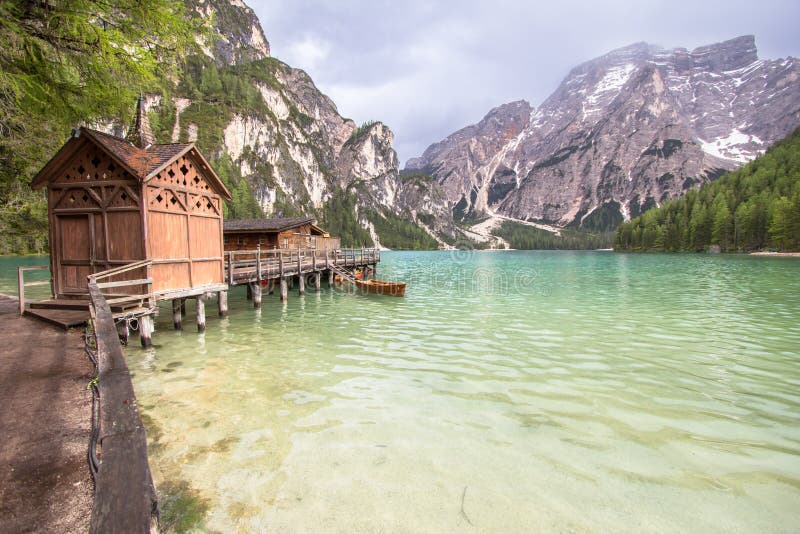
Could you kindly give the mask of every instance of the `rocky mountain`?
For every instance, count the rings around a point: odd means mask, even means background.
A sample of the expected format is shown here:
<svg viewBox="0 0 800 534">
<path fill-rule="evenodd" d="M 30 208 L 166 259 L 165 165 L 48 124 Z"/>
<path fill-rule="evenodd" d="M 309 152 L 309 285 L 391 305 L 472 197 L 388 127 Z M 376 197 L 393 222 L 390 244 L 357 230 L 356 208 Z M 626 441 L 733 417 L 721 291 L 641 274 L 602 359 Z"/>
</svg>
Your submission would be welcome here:
<svg viewBox="0 0 800 534">
<path fill-rule="evenodd" d="M 432 174 L 453 204 L 456 218 L 470 223 L 480 219 L 484 230 L 506 219 L 546 223 L 562 227 L 570 225 L 596 229 L 609 228 L 748 161 L 800 125 L 800 60 L 793 58 L 778 60 L 759 60 L 753 35 L 690 50 L 680 48 L 665 50 L 642 42 L 617 50 L 575 67 L 551 96 L 537 110 L 524 101 L 510 103 L 491 110 L 481 122 L 458 131 L 426 149 L 422 156 L 409 161 L 405 169 Z"/>
<path fill-rule="evenodd" d="M 435 247 L 453 239 L 455 232 L 448 200 L 435 183 L 401 179 L 391 129 L 379 122 L 360 125 L 340 115 L 334 102 L 319 91 L 308 74 L 271 57 L 268 41 L 254 12 L 240 0 L 185 0 L 196 14 L 214 22 L 215 42 L 201 42 L 203 55 L 187 58 L 187 66 L 173 93 L 167 96 L 155 95 L 147 99 L 148 113 L 160 142 L 194 140 L 235 193 L 227 216 L 233 218 L 258 216 L 260 211 L 269 216 L 314 215 L 333 232 L 356 244 L 372 241 L 378 245 Z M 350 213 L 340 214 L 343 205 Z"/>
</svg>

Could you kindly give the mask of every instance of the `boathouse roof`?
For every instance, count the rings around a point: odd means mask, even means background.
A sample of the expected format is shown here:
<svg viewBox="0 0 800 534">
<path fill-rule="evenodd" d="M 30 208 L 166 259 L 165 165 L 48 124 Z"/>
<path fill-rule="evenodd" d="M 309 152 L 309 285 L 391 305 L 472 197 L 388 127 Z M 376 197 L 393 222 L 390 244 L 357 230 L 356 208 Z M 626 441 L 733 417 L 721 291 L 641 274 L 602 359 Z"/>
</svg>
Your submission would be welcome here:
<svg viewBox="0 0 800 534">
<path fill-rule="evenodd" d="M 280 232 L 308 224 L 312 225 L 312 231 L 316 229 L 321 233 L 324 232 L 317 226 L 315 217 L 302 217 L 300 218 L 243 219 L 241 220 L 230 220 L 224 221 L 224 232 Z"/>
<path fill-rule="evenodd" d="M 152 144 L 142 148 L 124 139 L 92 129 L 82 127 L 73 131 L 72 137 L 39 172 L 32 181 L 31 187 L 37 189 L 45 186 L 63 164 L 78 151 L 87 139 L 107 153 L 130 174 L 144 182 L 148 181 L 180 157 L 190 153 L 199 160 L 212 187 L 224 198 L 231 200 L 231 195 L 227 188 L 193 143 Z"/>
</svg>

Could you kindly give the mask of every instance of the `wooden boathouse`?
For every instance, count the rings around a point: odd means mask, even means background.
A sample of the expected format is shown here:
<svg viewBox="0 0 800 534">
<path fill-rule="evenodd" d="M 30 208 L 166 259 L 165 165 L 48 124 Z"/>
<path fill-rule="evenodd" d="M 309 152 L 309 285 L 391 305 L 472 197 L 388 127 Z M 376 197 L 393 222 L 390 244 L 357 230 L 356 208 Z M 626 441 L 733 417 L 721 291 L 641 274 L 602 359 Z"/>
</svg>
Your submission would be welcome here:
<svg viewBox="0 0 800 534">
<path fill-rule="evenodd" d="M 232 198 L 229 191 L 193 143 L 155 144 L 140 97 L 130 134 L 125 139 L 83 127 L 75 130 L 69 140 L 35 177 L 32 183 L 34 189 L 46 187 L 50 228 L 52 300 L 36 305 L 41 308 L 54 308 L 88 304 L 88 281 L 90 277 L 98 281 L 98 286 L 108 291 L 111 309 L 142 317 L 143 342 L 152 330 L 152 314 L 158 300 L 198 297 L 218 292 L 223 305 L 226 289 L 223 255 L 223 200 Z"/>
</svg>

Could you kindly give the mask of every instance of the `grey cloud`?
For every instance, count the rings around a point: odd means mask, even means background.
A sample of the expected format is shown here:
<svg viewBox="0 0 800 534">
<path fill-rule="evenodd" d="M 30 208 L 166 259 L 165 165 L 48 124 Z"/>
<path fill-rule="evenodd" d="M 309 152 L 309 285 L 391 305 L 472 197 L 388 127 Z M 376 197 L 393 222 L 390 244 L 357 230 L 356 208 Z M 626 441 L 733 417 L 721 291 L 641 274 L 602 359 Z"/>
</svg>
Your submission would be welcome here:
<svg viewBox="0 0 800 534">
<path fill-rule="evenodd" d="M 663 46 L 692 48 L 746 34 L 755 34 L 761 57 L 774 58 L 800 54 L 800 42 L 795 26 L 800 17 L 800 3 L 795 0 L 712 0 L 626 1 L 618 0 L 536 2 L 501 0 L 393 1 L 255 0 L 248 2 L 258 14 L 275 56 L 309 72 L 316 84 L 336 102 L 341 114 L 360 122 L 373 119 L 387 123 L 396 134 L 396 147 L 402 161 L 418 155 L 431 143 L 468 124 L 478 121 L 492 107 L 512 100 L 525 99 L 537 106 L 549 95 L 573 66 L 619 47 L 642 41 Z M 325 54 L 300 46 L 304 41 L 319 45 Z"/>
</svg>

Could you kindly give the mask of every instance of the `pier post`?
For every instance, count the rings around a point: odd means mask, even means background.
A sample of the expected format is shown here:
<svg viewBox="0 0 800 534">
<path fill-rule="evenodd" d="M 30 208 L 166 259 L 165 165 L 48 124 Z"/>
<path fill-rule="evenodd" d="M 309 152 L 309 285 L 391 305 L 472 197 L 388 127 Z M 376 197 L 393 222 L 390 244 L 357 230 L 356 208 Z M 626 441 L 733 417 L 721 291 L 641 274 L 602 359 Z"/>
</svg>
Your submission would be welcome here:
<svg viewBox="0 0 800 534">
<path fill-rule="evenodd" d="M 321 272 L 317 270 L 314 274 L 314 288 L 316 292 L 320 292 L 321 290 Z"/>
<path fill-rule="evenodd" d="M 329 269 L 328 272 L 328 283 L 330 288 L 333 288 L 334 286 L 334 274 L 333 270 Z"/>
<path fill-rule="evenodd" d="M 186 316 L 186 298 L 181 298 L 180 301 L 181 312 L 182 316 Z"/>
<path fill-rule="evenodd" d="M 148 348 L 152 346 L 152 335 L 154 328 L 153 316 L 150 314 L 144 315 L 139 318 L 139 324 L 140 336 L 141 344 L 143 348 Z"/>
<path fill-rule="evenodd" d="M 181 309 L 182 303 L 181 299 L 172 299 L 173 320 L 174 330 L 182 330 L 182 314 Z"/>
<path fill-rule="evenodd" d="M 267 291 L 268 295 L 272 295 L 274 294 L 275 286 L 275 281 L 271 278 L 268 282 L 267 287 Z"/>
<path fill-rule="evenodd" d="M 220 291 L 218 294 L 218 299 L 219 317 L 228 317 L 228 291 Z"/>
<path fill-rule="evenodd" d="M 261 247 L 259 243 L 256 252 L 256 282 L 260 282 L 262 277 L 261 262 Z"/>
<path fill-rule="evenodd" d="M 246 296 L 247 300 L 253 300 L 252 288 L 251 284 L 248 283 L 246 286 Z"/>
<path fill-rule="evenodd" d="M 128 320 L 123 320 L 117 324 L 117 329 L 118 335 L 123 345 L 127 345 L 129 339 L 130 333 L 129 324 Z"/>
<path fill-rule="evenodd" d="M 286 277 L 281 277 L 280 282 L 280 300 L 282 301 L 286 301 L 288 297 L 288 293 L 287 282 Z"/>
<path fill-rule="evenodd" d="M 262 295 L 262 288 L 259 282 L 256 282 L 251 284 L 253 299 L 253 306 L 256 310 L 261 307 Z"/>
<path fill-rule="evenodd" d="M 294 276 L 289 276 L 288 279 L 288 287 L 289 289 L 293 289 L 294 287 Z"/>
<path fill-rule="evenodd" d="M 197 326 L 198 332 L 204 332 L 206 328 L 206 324 L 205 305 L 204 296 L 201 295 L 196 298 L 197 314 Z"/>
<path fill-rule="evenodd" d="M 300 295 L 304 295 L 305 291 L 305 277 L 301 272 L 298 276 L 299 294 Z"/>
</svg>

